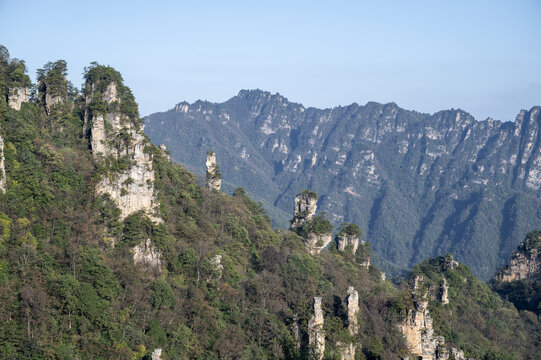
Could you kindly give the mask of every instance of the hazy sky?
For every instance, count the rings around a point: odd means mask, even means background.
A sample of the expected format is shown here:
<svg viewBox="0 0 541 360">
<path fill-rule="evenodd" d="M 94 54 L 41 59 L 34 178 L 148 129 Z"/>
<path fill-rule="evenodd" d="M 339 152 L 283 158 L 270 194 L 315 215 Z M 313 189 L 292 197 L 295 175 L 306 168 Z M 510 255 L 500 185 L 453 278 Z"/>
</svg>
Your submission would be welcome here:
<svg viewBox="0 0 541 360">
<path fill-rule="evenodd" d="M 0 44 L 6 45 L 12 56 L 26 60 L 31 77 L 35 80 L 35 71 L 49 61 L 64 59 L 68 62 L 70 80 L 79 87 L 83 68 L 93 61 L 112 66 L 119 70 L 139 103 L 142 115 L 165 110 L 184 100 L 192 102 L 198 99 L 221 102 L 237 94 L 240 89 L 258 88 L 279 93 L 306 106 L 327 107 L 372 101 L 394 102 L 405 108 L 431 113 L 441 109 L 462 108 L 481 120 L 489 116 L 501 120 L 513 120 L 520 109 L 541 105 L 541 1 L 329 1 L 148 1 L 44 1 L 0 0 Z"/>
</svg>

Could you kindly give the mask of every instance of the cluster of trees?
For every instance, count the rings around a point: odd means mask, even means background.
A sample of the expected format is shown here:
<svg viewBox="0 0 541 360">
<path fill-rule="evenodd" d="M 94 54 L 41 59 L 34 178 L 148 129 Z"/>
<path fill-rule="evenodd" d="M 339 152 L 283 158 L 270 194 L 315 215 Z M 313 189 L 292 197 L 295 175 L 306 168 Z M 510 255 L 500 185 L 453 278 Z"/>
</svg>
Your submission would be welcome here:
<svg viewBox="0 0 541 360">
<path fill-rule="evenodd" d="M 199 185 L 196 177 L 181 166 L 173 165 L 154 145 L 144 149 L 154 156 L 155 184 L 163 223 L 153 223 L 144 213 L 136 213 L 121 221 L 119 208 L 106 196 L 96 196 L 94 189 L 102 174 L 88 148 L 88 142 L 82 134 L 85 101 L 78 95 L 73 108 L 49 114 L 37 100 L 24 104 L 20 111 L 7 108 L 2 90 L 0 128 L 5 144 L 4 151 L 8 184 L 5 194 L 0 195 L 0 358 L 19 359 L 147 359 L 154 348 L 163 348 L 163 359 L 302 359 L 308 354 L 304 336 L 298 348 L 292 329 L 292 320 L 296 318 L 305 337 L 314 296 L 322 296 L 327 338 L 326 359 L 339 358 L 336 341 L 355 341 L 362 345 L 357 359 L 393 359 L 408 352 L 396 325 L 404 309 L 400 302 L 406 290 L 381 280 L 377 271 L 360 266 L 354 257 L 331 250 L 314 257 L 307 254 L 300 235 L 292 231 L 274 231 L 261 204 L 250 199 L 242 188 L 235 189 L 233 196 L 210 191 Z M 438 330 L 453 342 L 466 348 L 469 354 L 489 356 L 491 352 L 526 359 L 537 350 L 527 334 L 539 328 L 537 317 L 527 312 L 520 313 L 497 297 L 462 267 L 456 279 L 450 279 L 451 298 L 456 304 L 451 315 L 444 311 L 434 313 Z M 117 83 L 121 100 L 117 105 L 124 115 L 140 123 L 133 97 L 117 73 L 93 63 L 85 72 L 85 80 L 107 79 Z M 347 333 L 345 297 L 349 286 L 354 286 L 360 294 L 360 334 L 353 338 Z M 133 263 L 132 247 L 148 239 L 160 251 L 162 262 L 161 271 Z M 54 78 L 67 70 L 58 62 L 44 66 L 43 79 Z M 330 231 L 330 222 L 317 215 L 307 231 Z M 437 281 L 437 267 L 429 262 L 419 268 Z M 10 62 L 1 61 L 0 73 L 11 77 Z M 346 226 L 342 231 L 357 233 L 360 229 Z M 221 268 L 216 265 L 216 254 L 221 256 Z M 480 330 L 478 338 L 467 336 Z M 523 336 L 513 336 L 517 329 Z"/>
</svg>

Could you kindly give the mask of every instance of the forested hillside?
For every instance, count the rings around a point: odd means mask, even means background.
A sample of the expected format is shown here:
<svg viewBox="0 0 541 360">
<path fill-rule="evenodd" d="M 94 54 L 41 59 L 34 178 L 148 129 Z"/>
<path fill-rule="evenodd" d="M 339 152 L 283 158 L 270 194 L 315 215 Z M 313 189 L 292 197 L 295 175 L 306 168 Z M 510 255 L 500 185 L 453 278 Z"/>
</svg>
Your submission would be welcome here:
<svg viewBox="0 0 541 360">
<path fill-rule="evenodd" d="M 168 111 L 149 115 L 146 119 L 148 135 L 156 143 L 165 144 L 175 160 L 188 166 L 192 171 L 203 169 L 204 154 L 209 147 L 215 150 L 228 191 L 240 185 L 264 202 L 277 225 L 286 227 L 292 201 L 300 189 L 309 188 L 320 194 L 320 207 L 337 227 L 343 221 L 359 224 L 364 230 L 364 238 L 373 244 L 376 264 L 392 274 L 400 274 L 425 258 L 450 252 L 470 267 L 475 275 L 488 280 L 500 265 L 505 263 L 515 248 L 530 230 L 541 227 L 541 178 L 540 107 L 520 111 L 515 122 L 502 122 L 491 119 L 478 121 L 465 111 L 452 109 L 438 112 L 432 115 L 402 109 L 394 103 L 382 104 L 370 102 L 363 106 L 356 104 L 325 109 L 307 108 L 280 95 L 258 90 L 244 90 L 224 103 L 198 101 L 192 104 L 181 102 Z"/>
<path fill-rule="evenodd" d="M 167 152 L 151 144 L 145 134 L 133 94 L 115 69 L 92 62 L 84 71 L 84 84 L 80 92 L 66 81 L 67 63 L 61 60 L 46 64 L 38 73 L 38 85 L 31 84 L 23 61 L 12 58 L 4 47 L 0 47 L 0 173 L 0 359 L 397 359 L 419 355 L 441 360 L 444 353 L 459 359 L 539 359 L 539 319 L 534 313 L 516 310 L 511 303 L 505 302 L 449 256 L 425 261 L 399 287 L 386 280 L 375 266 L 370 265 L 370 244 L 358 242 L 362 228 L 348 223 L 335 230 L 323 214 L 317 214 L 311 199 L 306 208 L 300 206 L 295 214 L 298 223 L 291 230 L 273 230 L 263 206 L 249 198 L 241 187 L 230 195 L 199 185 L 195 175 L 171 161 Z M 436 347 L 419 350 L 422 329 L 407 322 L 420 311 L 417 296 L 428 301 L 421 314 L 427 322 L 432 312 Z M 320 235 L 333 238 L 325 249 L 310 240 Z M 448 285 L 447 305 L 437 292 L 445 277 Z M 308 190 L 298 195 L 316 199 L 318 195 Z M 419 274 L 424 274 L 423 284 L 412 284 Z"/>
</svg>

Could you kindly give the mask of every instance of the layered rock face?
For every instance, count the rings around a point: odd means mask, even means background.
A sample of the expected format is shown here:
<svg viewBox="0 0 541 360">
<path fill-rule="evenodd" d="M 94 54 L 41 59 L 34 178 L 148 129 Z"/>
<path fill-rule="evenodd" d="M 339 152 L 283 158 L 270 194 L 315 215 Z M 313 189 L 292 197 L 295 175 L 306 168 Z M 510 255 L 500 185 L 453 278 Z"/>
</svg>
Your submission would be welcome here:
<svg viewBox="0 0 541 360">
<path fill-rule="evenodd" d="M 85 123 L 89 133 L 91 150 L 95 157 L 101 160 L 109 157 L 113 160 L 127 162 L 127 168 L 104 176 L 97 186 L 97 192 L 110 195 L 120 209 L 122 219 L 135 212 L 142 210 L 155 221 L 161 221 L 156 212 L 157 202 L 154 195 L 154 183 L 155 177 L 152 165 L 152 155 L 144 151 L 148 141 L 144 135 L 143 126 L 138 127 L 120 111 L 121 101 L 118 91 L 119 84 L 111 81 L 100 95 L 95 93 L 98 83 L 86 83 L 86 101 L 87 107 Z M 88 109 L 97 101 L 101 101 L 108 110 L 106 111 L 91 113 Z"/>
<path fill-rule="evenodd" d="M 322 360 L 324 355 L 325 349 L 325 335 L 323 330 L 324 320 L 321 304 L 322 298 L 320 297 L 314 297 L 314 313 L 308 324 L 309 351 L 312 359 Z"/>
<path fill-rule="evenodd" d="M 358 292 L 354 288 L 350 286 L 348 289 L 347 305 L 348 307 L 348 330 L 351 335 L 357 335 L 359 331 L 358 317 L 359 309 L 359 296 Z"/>
<path fill-rule="evenodd" d="M 304 239 L 308 252 L 312 255 L 318 255 L 324 247 L 325 248 L 332 240 L 332 233 L 315 234 L 317 233 L 309 233 Z"/>
<path fill-rule="evenodd" d="M 155 269 L 161 272 L 162 265 L 161 254 L 151 242 L 149 238 L 147 240 L 138 245 L 133 248 L 133 259 L 135 264 L 141 264 Z"/>
<path fill-rule="evenodd" d="M 337 244 L 338 250 L 343 252 L 347 250 L 346 249 L 350 248 L 352 253 L 355 254 L 357 251 L 359 244 L 359 240 L 358 236 L 342 233 L 344 234 L 338 234 L 337 237 Z"/>
<path fill-rule="evenodd" d="M 430 256 L 452 253 L 482 279 L 488 280 L 500 265 L 504 264 L 526 233 L 541 224 L 541 125 L 540 106 L 521 112 L 515 122 L 502 122 L 490 119 L 477 121 L 465 111 L 453 109 L 427 114 L 402 109 L 394 103 L 382 104 L 370 102 L 365 105 L 354 104 L 325 109 L 307 108 L 280 95 L 261 91 L 243 91 L 222 104 L 199 101 L 192 104 L 183 103 L 169 111 L 148 116 L 147 132 L 154 142 L 166 144 L 175 159 L 195 169 L 201 168 L 202 155 L 209 147 L 218 152 L 223 171 L 229 182 L 263 198 L 267 206 L 276 206 L 275 217 L 285 228 L 289 219 L 290 208 L 298 189 L 309 188 L 321 195 L 319 210 L 326 211 L 335 225 L 345 222 L 357 223 L 365 230 L 364 239 L 373 244 L 379 267 L 386 271 L 406 269 Z"/>
<path fill-rule="evenodd" d="M 62 96 L 50 94 L 51 93 L 47 92 L 45 94 L 45 105 L 47 113 L 49 114 L 53 106 L 57 104 L 61 103 L 65 100 Z"/>
<path fill-rule="evenodd" d="M 359 306 L 359 297 L 358 293 L 351 285 L 348 289 L 347 303 L 348 311 L 348 330 L 350 335 L 354 336 L 358 334 L 359 330 L 358 318 Z M 342 360 L 355 360 L 356 344 L 354 343 L 349 343 L 345 344 L 340 342 L 336 344 L 340 352 Z"/>
<path fill-rule="evenodd" d="M 4 140 L 2 136 L 0 134 L 0 190 L 1 192 L 5 192 L 7 179 L 6 178 L 5 164 L 4 147 Z"/>
<path fill-rule="evenodd" d="M 295 196 L 294 217 L 291 224 L 291 228 L 295 228 L 310 220 L 315 214 L 317 209 L 317 203 L 318 199 L 316 194 L 312 192 L 308 191 L 303 191 Z"/>
<path fill-rule="evenodd" d="M 160 360 L 162 359 L 161 354 L 162 356 L 162 350 L 161 348 L 157 348 L 156 350 L 155 348 L 151 355 L 151 360 Z"/>
<path fill-rule="evenodd" d="M 421 275 L 415 278 L 412 296 L 414 299 L 414 308 L 408 310 L 405 320 L 399 326 L 399 330 L 404 334 L 409 351 L 423 360 L 447 360 L 449 357 L 449 351 L 447 347 L 443 336 L 437 336 L 434 332 L 433 321 L 428 308 L 429 303 L 427 292 L 422 293 L 421 289 L 424 278 Z M 455 348 L 451 348 L 456 360 L 465 360 L 463 352 Z"/>
<path fill-rule="evenodd" d="M 440 300 L 442 304 L 447 304 L 449 303 L 448 294 L 449 289 L 447 285 L 447 280 L 445 279 L 443 279 L 443 283 L 440 290 L 441 294 L 440 296 Z"/>
<path fill-rule="evenodd" d="M 20 110 L 22 103 L 30 101 L 29 100 L 29 91 L 28 87 L 17 87 L 19 88 L 10 89 L 10 93 L 8 97 L 8 104 L 11 108 L 16 110 Z"/>
<path fill-rule="evenodd" d="M 541 232 L 535 232 L 530 234 L 518 248 L 509 261 L 509 265 L 502 269 L 496 277 L 497 280 L 503 282 L 509 282 L 517 280 L 532 279 L 541 271 Z"/>
<path fill-rule="evenodd" d="M 216 158 L 216 154 L 212 151 L 208 151 L 206 159 L 206 181 L 208 189 L 214 190 L 219 192 L 221 189 L 221 177 L 217 163 Z"/>
</svg>

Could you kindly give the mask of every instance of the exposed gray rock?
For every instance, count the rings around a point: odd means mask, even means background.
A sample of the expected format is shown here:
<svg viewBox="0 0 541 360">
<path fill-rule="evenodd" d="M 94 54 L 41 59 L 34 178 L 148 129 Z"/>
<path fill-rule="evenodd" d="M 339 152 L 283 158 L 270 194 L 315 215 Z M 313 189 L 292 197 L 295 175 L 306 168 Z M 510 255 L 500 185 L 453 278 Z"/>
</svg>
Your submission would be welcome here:
<svg viewBox="0 0 541 360">
<path fill-rule="evenodd" d="M 11 89 L 8 98 L 8 104 L 11 108 L 16 110 L 20 110 L 22 103 L 28 102 L 29 95 L 29 91 L 28 87 L 20 87 Z"/>
<path fill-rule="evenodd" d="M 317 233 L 310 233 L 305 237 L 304 241 L 306 245 L 308 252 L 312 255 L 318 255 L 324 247 L 325 248 L 332 240 L 332 233 L 315 234 Z"/>
<path fill-rule="evenodd" d="M 222 257 L 222 255 L 218 254 L 214 256 L 213 256 L 210 261 L 212 265 L 214 270 L 218 273 L 218 279 L 222 278 L 224 267 L 221 263 Z"/>
<path fill-rule="evenodd" d="M 221 177 L 217 163 L 216 158 L 216 154 L 212 151 L 208 151 L 206 159 L 206 177 L 207 187 L 212 190 L 219 191 L 221 190 Z"/>
<path fill-rule="evenodd" d="M 162 270 L 161 254 L 152 243 L 150 239 L 147 240 L 137 245 L 132 249 L 133 253 L 133 259 L 135 264 L 142 264 L 160 271 Z"/>
<path fill-rule="evenodd" d="M 162 152 L 165 157 L 170 161 L 171 161 L 171 156 L 169 152 L 168 153 L 166 145 L 162 144 L 161 145 L 160 143 L 159 148 Z"/>
<path fill-rule="evenodd" d="M 157 214 L 156 208 L 158 204 L 154 194 L 154 185 L 155 176 L 152 164 L 152 155 L 143 150 L 149 144 L 144 134 L 143 125 L 139 129 L 119 111 L 108 112 L 104 114 L 94 114 L 90 120 L 89 111 L 85 111 L 85 125 L 91 124 L 89 131 L 91 149 L 94 157 L 101 160 L 105 157 L 112 157 L 116 159 L 127 157 L 131 163 L 128 169 L 102 178 L 96 187 L 97 193 L 109 194 L 121 211 L 121 219 L 135 212 L 142 210 L 155 221 L 159 222 L 163 221 Z M 102 95 L 102 100 L 109 104 L 122 102 L 117 91 L 118 86 L 115 82 L 111 82 Z M 92 103 L 96 84 L 86 84 L 89 91 L 86 96 L 87 105 Z M 117 138 L 122 138 L 125 143 L 121 146 L 112 144 Z"/>
<path fill-rule="evenodd" d="M 62 96 L 58 95 L 52 95 L 48 92 L 46 92 L 45 95 L 45 105 L 47 113 L 49 114 L 53 106 L 57 104 L 61 103 L 65 100 Z"/>
<path fill-rule="evenodd" d="M 446 254 L 444 258 L 444 266 L 445 270 L 453 270 L 457 268 L 459 264 L 454 258 L 452 254 Z"/>
<path fill-rule="evenodd" d="M 337 244 L 338 250 L 343 252 L 347 249 L 349 248 L 354 255 L 357 251 L 359 244 L 359 239 L 356 235 L 352 235 L 344 233 L 337 235 Z M 368 259 L 368 263 L 369 265 L 369 261 Z"/>
<path fill-rule="evenodd" d="M 497 120 L 476 121 L 471 115 L 458 108 L 429 114 L 406 110 L 393 103 L 381 104 L 370 102 L 364 105 L 354 104 L 325 109 L 307 108 L 280 95 L 256 90 L 243 91 L 224 103 L 198 101 L 192 104 L 183 103 L 168 111 L 153 114 L 146 119 L 148 133 L 155 143 L 165 143 L 172 152 L 172 158 L 194 168 L 201 166 L 201 154 L 210 147 L 220 154 L 220 162 L 233 186 L 242 186 L 248 193 L 257 194 L 270 206 L 274 205 L 273 220 L 282 227 L 287 227 L 291 205 L 299 188 L 310 188 L 322 196 L 317 209 L 327 211 L 331 223 L 353 222 L 362 226 L 364 239 L 373 243 L 377 266 L 394 276 L 429 257 L 451 252 L 462 262 L 468 265 L 476 276 L 488 280 L 500 265 L 507 261 L 512 251 L 528 231 L 540 225 L 541 173 L 541 118 L 538 107 L 522 112 L 516 121 L 501 122 Z M 471 212 L 469 208 L 484 208 L 483 212 Z M 488 239 L 496 239 L 492 246 L 486 247 Z M 489 224 L 483 220 L 488 214 L 492 218 Z M 520 222 L 508 221 L 513 218 L 521 218 Z M 463 226 L 454 226 L 459 218 Z M 491 249 L 486 257 L 482 249 Z M 478 244 L 473 251 L 469 244 Z M 466 208 L 455 204 L 468 204 Z M 251 156 L 245 157 L 243 149 Z"/>
<path fill-rule="evenodd" d="M 291 226 L 292 229 L 298 227 L 307 221 L 311 219 L 316 212 L 317 208 L 317 195 L 313 192 L 307 190 L 298 194 L 295 198 L 294 217 Z"/>
<path fill-rule="evenodd" d="M 398 326 L 405 337 L 408 350 L 414 355 L 426 360 L 447 360 L 449 357 L 449 352 L 445 344 L 445 340 L 443 336 L 437 336 L 434 332 L 433 321 L 428 308 L 429 303 L 428 298 L 428 293 L 426 290 L 422 295 L 420 292 L 422 288 L 421 286 L 424 279 L 421 274 L 415 278 L 413 287 L 412 296 L 414 300 L 414 308 L 408 310 L 405 320 L 401 323 Z"/>
<path fill-rule="evenodd" d="M 354 288 L 350 286 L 348 289 L 347 305 L 348 307 L 348 330 L 351 335 L 357 335 L 359 331 L 358 317 L 359 307 L 359 296 L 358 292 Z"/>
<path fill-rule="evenodd" d="M 0 134 L 0 190 L 1 192 L 5 192 L 7 179 L 6 178 L 5 164 L 4 147 L 4 140 L 2 136 Z"/>
<path fill-rule="evenodd" d="M 151 355 L 151 360 L 161 360 L 162 349 L 161 348 L 157 348 L 156 350 L 155 348 Z"/>
<path fill-rule="evenodd" d="M 541 270 L 541 233 L 530 233 L 526 238 L 519 246 L 509 261 L 509 264 L 498 273 L 496 277 L 496 281 L 509 282 L 517 280 L 530 279 L 534 278 Z"/>
<path fill-rule="evenodd" d="M 346 343 L 346 344 L 339 342 L 337 342 L 336 347 L 337 347 L 339 352 L 340 352 L 340 359 L 343 360 L 355 360 L 355 345 L 352 343 Z"/>
<path fill-rule="evenodd" d="M 324 320 L 321 305 L 322 297 L 314 297 L 314 314 L 310 320 L 308 324 L 309 352 L 310 351 L 311 358 L 319 360 L 322 360 L 324 355 L 325 349 L 325 335 L 323 330 Z"/>
<path fill-rule="evenodd" d="M 440 291 L 441 297 L 440 299 L 442 304 L 448 304 L 449 302 L 448 295 L 448 291 L 449 289 L 447 285 L 447 280 L 445 279 L 443 279 L 443 283 L 442 283 Z"/>
</svg>

